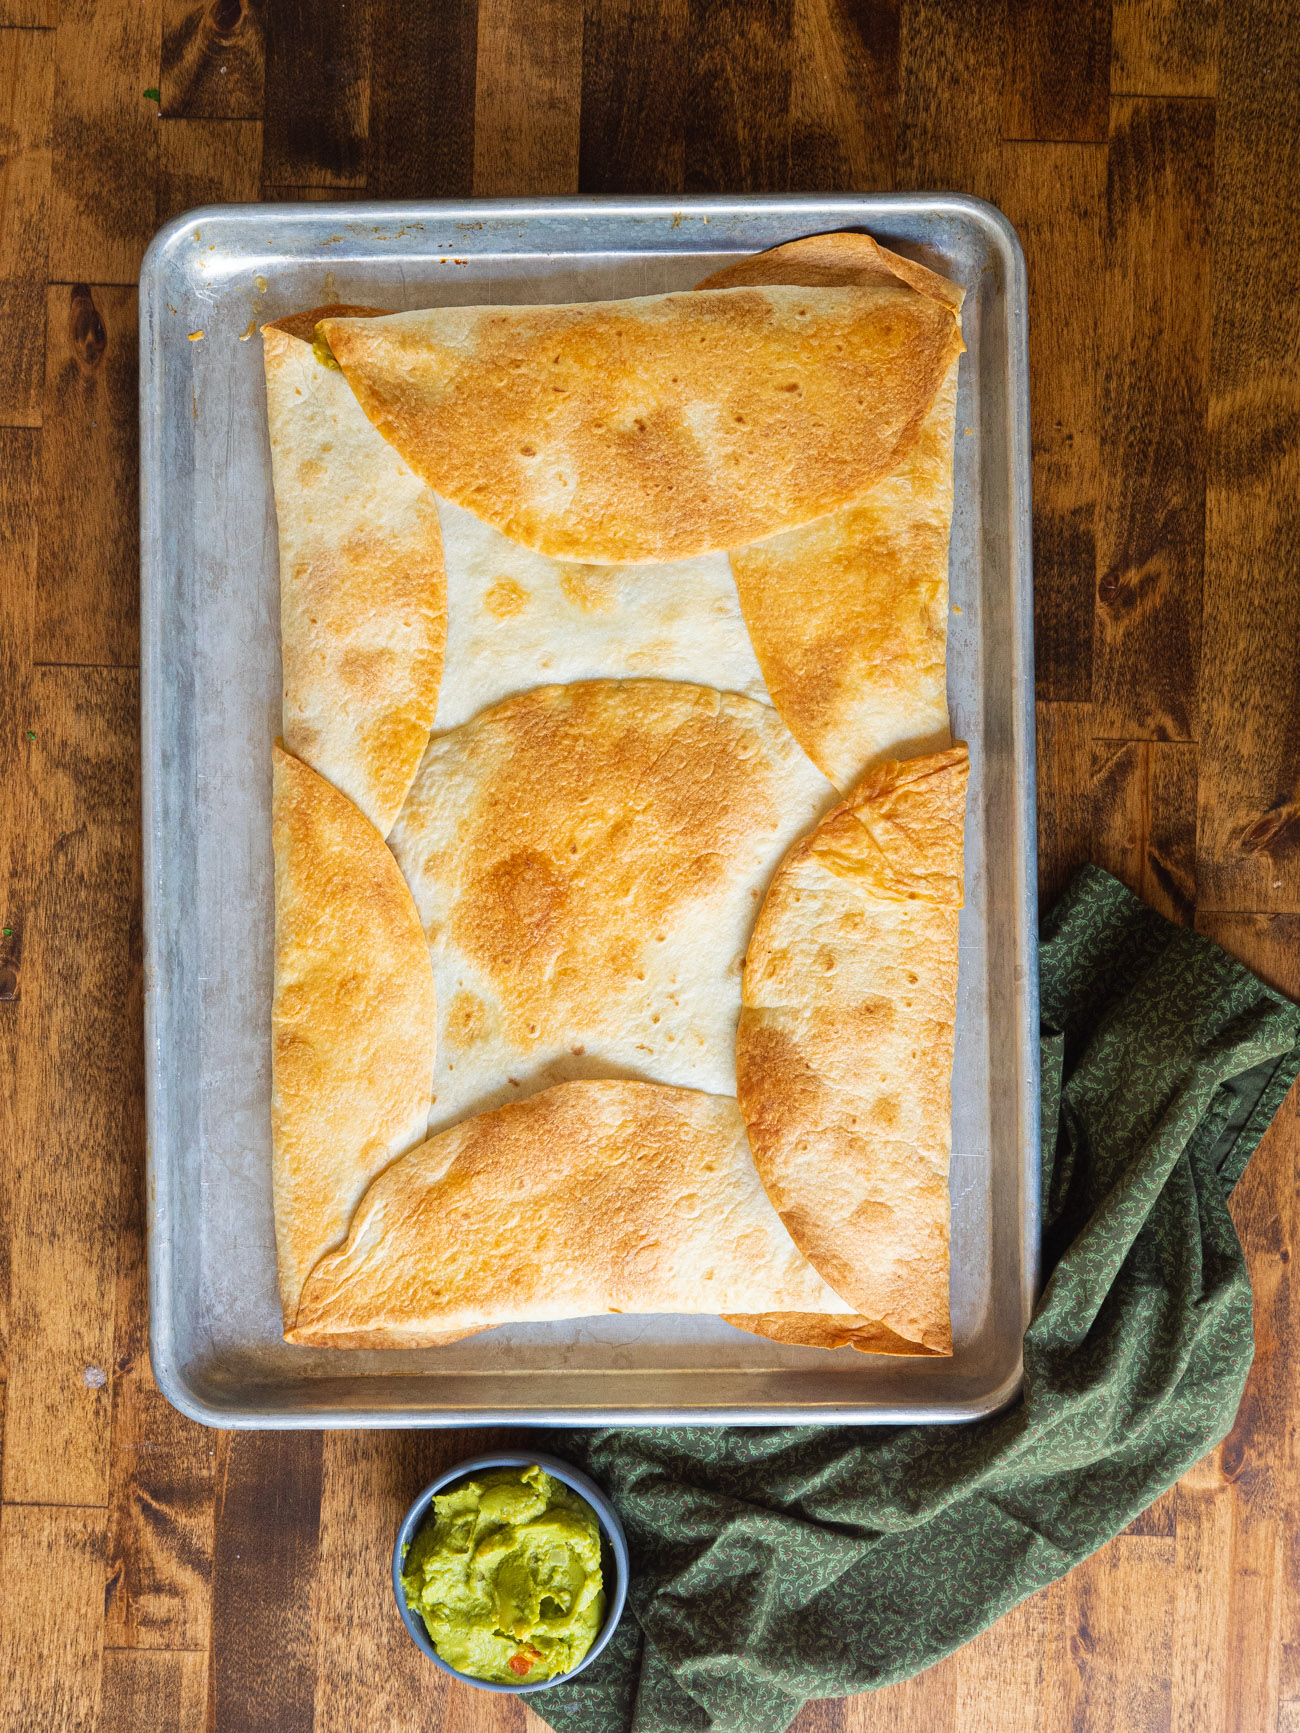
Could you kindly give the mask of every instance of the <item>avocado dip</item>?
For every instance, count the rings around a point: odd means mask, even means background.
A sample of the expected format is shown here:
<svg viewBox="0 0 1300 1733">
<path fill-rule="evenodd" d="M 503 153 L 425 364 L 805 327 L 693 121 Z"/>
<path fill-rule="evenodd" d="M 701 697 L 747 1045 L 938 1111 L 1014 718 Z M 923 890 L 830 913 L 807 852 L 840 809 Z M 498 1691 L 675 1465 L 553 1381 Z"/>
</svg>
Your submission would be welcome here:
<svg viewBox="0 0 1300 1733">
<path fill-rule="evenodd" d="M 539 1467 L 486 1469 L 432 1499 L 432 1510 L 405 1555 L 401 1579 L 408 1606 L 422 1616 L 440 1658 L 459 1671 L 493 1683 L 520 1684 L 540 1682 L 572 1669 L 582 1660 L 602 1627 L 605 1609 L 598 1519 L 586 1501 Z"/>
</svg>

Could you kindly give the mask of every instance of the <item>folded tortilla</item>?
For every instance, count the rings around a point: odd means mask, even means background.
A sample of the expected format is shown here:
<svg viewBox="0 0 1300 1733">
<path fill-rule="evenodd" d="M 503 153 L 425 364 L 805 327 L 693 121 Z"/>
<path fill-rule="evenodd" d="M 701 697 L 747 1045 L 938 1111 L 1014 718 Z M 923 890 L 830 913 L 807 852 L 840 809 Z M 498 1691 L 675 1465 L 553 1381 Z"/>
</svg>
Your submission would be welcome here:
<svg viewBox="0 0 1300 1733">
<path fill-rule="evenodd" d="M 763 891 L 787 847 L 833 802 L 835 792 L 800 750 L 770 706 L 709 688 L 658 680 L 596 681 L 535 689 L 502 702 L 432 742 L 389 840 L 428 933 L 442 1019 L 431 1129 L 567 1079 L 612 1074 L 733 1095 L 742 960 Z"/>
<path fill-rule="evenodd" d="M 268 412 L 280 556 L 284 736 L 289 749 L 348 796 L 383 835 L 390 828 L 427 743 L 438 700 L 446 630 L 446 596 L 439 522 L 433 494 L 373 429 L 338 369 L 323 364 L 313 349 L 314 324 L 323 313 L 370 311 L 335 307 L 300 314 L 262 328 Z"/>
<path fill-rule="evenodd" d="M 964 745 L 941 753 L 879 767 L 789 852 L 769 889 L 746 958 L 737 1048 L 738 1100 L 762 1182 L 797 1245 L 853 1310 L 932 1352 L 951 1352 L 948 1280 L 950 1120 L 959 912 L 963 893 L 963 827 L 968 758 Z"/>
<path fill-rule="evenodd" d="M 679 1312 L 831 1315 L 842 1342 L 855 1342 L 858 1322 L 797 1249 L 759 1184 L 735 1100 L 651 1084 L 608 1080 L 566 1083 L 443 1131 L 396 1162 L 373 1183 L 357 1211 L 346 1245 L 320 1260 L 305 1287 L 289 1341 L 337 1346 L 418 1347 L 493 1325 L 621 1313 Z"/>
<path fill-rule="evenodd" d="M 730 554 L 744 616 L 771 698 L 804 749 L 839 789 L 849 788 L 874 761 L 938 749 L 949 740 L 946 682 L 949 535 L 953 501 L 953 458 L 958 359 L 955 354 L 923 421 L 920 437 L 894 469 L 852 504 L 798 528 Z M 832 288 L 903 280 L 917 291 L 958 314 L 964 291 L 932 271 L 889 252 L 865 234 L 837 233 L 805 238 L 728 267 L 703 281 L 702 290 L 777 283 Z"/>
<path fill-rule="evenodd" d="M 948 1098 L 961 878 L 961 750 L 922 773 L 886 763 L 819 825 L 818 817 L 867 764 L 946 742 L 947 537 L 961 290 L 859 235 L 819 236 L 732 266 L 691 295 L 561 308 L 457 309 L 370 318 L 368 309 L 315 309 L 266 332 L 285 607 L 286 723 L 296 693 L 303 755 L 387 831 L 401 874 L 365 819 L 292 758 L 277 752 L 276 1215 L 288 1339 L 343 1347 L 431 1345 L 498 1324 L 622 1311 L 708 1311 L 777 1342 L 906 1354 L 950 1353 L 947 1295 Z"/>
<path fill-rule="evenodd" d="M 273 1182 L 280 1288 L 286 1325 L 293 1322 L 303 1281 L 322 1253 L 340 1241 L 370 1180 L 398 1153 L 424 1136 L 429 1108 L 436 1035 L 434 988 L 424 936 L 409 891 L 379 833 L 345 796 L 277 743 L 273 749 L 273 842 L 275 862 L 275 967 L 272 1015 L 272 1100 Z"/>
<path fill-rule="evenodd" d="M 364 411 L 416 472 L 443 497 L 474 512 L 516 542 L 557 558 L 608 563 L 656 562 L 736 547 L 812 520 L 858 498 L 908 452 L 961 344 L 955 309 L 888 274 L 864 286 L 833 288 L 746 287 L 583 304 L 517 308 L 447 307 L 371 320 L 325 318 L 319 328 Z"/>
</svg>

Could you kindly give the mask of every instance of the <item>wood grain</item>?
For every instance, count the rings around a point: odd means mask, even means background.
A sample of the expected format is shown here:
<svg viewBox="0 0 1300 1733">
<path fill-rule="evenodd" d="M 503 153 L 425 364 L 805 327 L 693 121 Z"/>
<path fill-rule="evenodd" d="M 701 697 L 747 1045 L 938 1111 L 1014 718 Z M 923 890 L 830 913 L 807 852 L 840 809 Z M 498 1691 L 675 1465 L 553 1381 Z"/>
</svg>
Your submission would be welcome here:
<svg viewBox="0 0 1300 1733">
<path fill-rule="evenodd" d="M 840 1702 L 813 1703 L 794 1723 L 794 1733 L 965 1733 L 957 1719 L 957 1670 L 951 1658 L 886 1691 L 870 1693 Z"/>
<path fill-rule="evenodd" d="M 10 1233 L 14 1217 L 13 1184 L 21 1159 L 17 1059 L 23 1006 L 24 888 L 26 880 L 26 843 L 29 830 L 29 792 L 24 744 L 30 719 L 30 646 L 37 549 L 35 527 L 29 504 L 36 480 L 39 434 L 27 429 L 0 429 L 0 930 L 0 1122 L 0 1455 L 3 1451 L 10 1342 Z"/>
<path fill-rule="evenodd" d="M 58 0 L 0 0 L 0 28 L 13 27 L 28 29 L 53 29 L 57 22 Z"/>
<path fill-rule="evenodd" d="M 212 1693 L 217 1733 L 313 1733 L 315 1687 L 312 1597 L 317 1565 L 321 1496 L 322 1439 L 320 1433 L 270 1432 L 223 1434 L 218 1463 L 218 1501 L 212 1579 Z"/>
<path fill-rule="evenodd" d="M 263 182 L 260 194 L 262 199 L 272 202 L 351 202 L 358 196 L 354 189 L 307 186 L 278 186 Z"/>
<path fill-rule="evenodd" d="M 1293 1243 L 1291 1199 L 1296 1185 L 1294 1146 L 1279 1151 L 1263 1143 L 1234 1201 L 1234 1214 L 1248 1259 L 1254 1296 L 1256 1359 L 1235 1427 L 1223 1446 L 1222 1463 L 1232 1489 L 1231 1587 L 1226 1612 L 1228 1725 L 1235 1732 L 1265 1724 L 1279 1693 L 1286 1548 L 1290 1545 L 1292 1507 L 1291 1488 L 1281 1477 L 1278 1445 L 1284 1445 L 1291 1386 L 1283 1350 L 1291 1337 L 1289 1266 Z"/>
<path fill-rule="evenodd" d="M 1045 913 L 1061 894 L 1076 870 L 1090 858 L 1092 841 L 1090 789 L 1092 746 L 1088 706 L 1072 704 L 1040 704 L 1036 706 L 1038 873 L 1040 907 Z"/>
<path fill-rule="evenodd" d="M 164 119 L 160 124 L 157 211 L 158 225 L 202 204 L 253 201 L 259 196 L 263 128 L 258 121 Z"/>
<path fill-rule="evenodd" d="M 366 7 L 360 0 L 278 0 L 266 20 L 263 179 L 270 185 L 363 188 L 369 104 L 369 37 Z"/>
<path fill-rule="evenodd" d="M 1176 1490 L 1175 1549 L 1176 1604 L 1171 1662 L 1173 1685 L 1169 1733 L 1225 1733 L 1227 1722 L 1227 1661 L 1221 1587 L 1231 1572 L 1232 1501 L 1215 1468 L 1212 1486 L 1193 1485 L 1189 1476 Z"/>
<path fill-rule="evenodd" d="M 160 89 L 162 115 L 169 117 L 261 121 L 264 101 L 264 43 L 263 0 L 163 0 Z"/>
<path fill-rule="evenodd" d="M 0 324 L 6 336 L 0 347 L 0 425 L 37 427 L 40 423 L 44 352 L 44 288 L 48 263 L 48 222 L 51 170 L 50 125 L 54 68 L 51 36 L 40 31 L 0 29 Z"/>
<path fill-rule="evenodd" d="M 686 152 L 686 112 L 691 51 L 690 0 L 587 0 L 583 19 L 580 137 L 580 188 L 585 193 L 682 192 L 684 184 Z"/>
<path fill-rule="evenodd" d="M 1219 1452 L 1221 1472 L 1231 1491 L 1233 1526 L 1225 1626 L 1227 1729 L 1236 1733 L 1268 1723 L 1279 1697 L 1288 1566 L 1297 1513 L 1294 1443 L 1297 1301 L 1290 1282 L 1290 1268 L 1297 1251 L 1295 1205 L 1300 1147 L 1300 1103 L 1294 1090 L 1260 1145 L 1232 1199 L 1232 1213 L 1247 1259 L 1254 1295 L 1255 1360 L 1235 1425 Z M 1300 923 L 1293 919 L 1198 914 L 1197 926 L 1292 997 L 1300 996 Z"/>
<path fill-rule="evenodd" d="M 143 252 L 154 229 L 158 104 L 143 94 L 158 85 L 161 32 L 161 0 L 62 0 L 54 42 L 55 82 L 52 113 L 52 184 L 49 280 L 129 285 L 136 283 Z"/>
<path fill-rule="evenodd" d="M 1077 0 L 1065 6 L 1056 0 L 1006 0 L 1006 23 L 1008 54 L 1002 124 L 1007 139 L 1075 143 L 1104 141 L 1107 135 L 1111 47 L 1111 0 Z"/>
<path fill-rule="evenodd" d="M 575 192 L 578 184 L 581 112 L 582 0 L 480 0 L 478 15 L 473 188 L 477 196 Z"/>
<path fill-rule="evenodd" d="M 42 480 L 39 499 L 40 551 L 33 652 L 36 662 L 133 666 L 138 659 L 138 452 L 133 417 L 137 396 L 137 315 L 135 290 L 82 284 L 51 286 L 48 292 Z"/>
<path fill-rule="evenodd" d="M 1300 279 L 1286 262 L 1294 222 L 1296 170 L 1293 142 L 1279 158 L 1278 141 L 1300 137 L 1300 36 L 1287 0 L 1243 0 L 1225 10 L 1222 31 L 1213 227 L 1214 269 L 1206 504 L 1206 567 L 1202 697 L 1204 746 L 1199 783 L 1198 897 L 1202 908 L 1231 910 L 1300 909 L 1300 714 L 1294 673 L 1300 664 L 1300 446 L 1295 435 L 1300 404 L 1300 352 L 1288 335 L 1300 321 Z"/>
<path fill-rule="evenodd" d="M 1294 0 L 1006 0 L 274 0 L 0 0 L 0 898 L 0 1286 L 0 1733 L 335 1733 L 432 1725 L 444 1733 L 541 1733 L 543 1721 L 519 1703 L 447 1685 L 419 1662 L 397 1625 L 383 1566 L 398 1513 L 439 1463 L 486 1445 L 484 1434 L 235 1436 L 196 1429 L 167 1406 L 148 1373 L 142 1260 L 136 739 L 133 283 L 153 225 L 200 201 L 499 194 L 934 187 L 992 197 L 1021 231 L 1030 281 L 1041 886 L 1046 907 L 1085 858 L 1101 861 L 1174 919 L 1195 922 L 1284 991 L 1300 994 L 1300 281 L 1294 269 L 1300 126 L 1300 39 Z M 1300 1106 L 1290 1099 L 1233 1200 L 1255 1284 L 1259 1356 L 1234 1433 L 1106 1550 L 918 1679 L 855 1700 L 809 1704 L 795 1725 L 810 1733 L 1300 1733 L 1300 1344 L 1291 1291 Z"/>
<path fill-rule="evenodd" d="M 0 1665 L 0 1733 L 86 1733 L 95 1728 L 100 1694 L 104 1513 L 96 1509 L 25 1506 L 7 1502 L 0 1511 Z"/>
<path fill-rule="evenodd" d="M 1205 103 L 1161 99 L 1119 99 L 1114 106 L 1109 154 L 1107 242 L 1102 330 L 1101 481 L 1097 542 L 1097 608 L 1092 687 L 1095 733 L 1103 738 L 1197 739 L 1204 531 L 1205 402 L 1208 371 L 1210 235 L 1214 164 L 1214 116 Z"/>
<path fill-rule="evenodd" d="M 1215 96 L 1218 82 L 1219 0 L 1112 0 L 1110 86 L 1115 95 Z"/>
<path fill-rule="evenodd" d="M 139 888 L 135 776 L 138 693 L 135 674 L 118 669 L 37 667 L 31 674 L 27 773 L 31 789 L 21 920 L 24 930 L 24 1006 L 18 1041 L 18 1142 L 25 1155 L 11 1175 L 11 1344 L 2 1495 L 10 1501 L 102 1505 L 107 1501 L 114 1277 L 123 1168 L 142 1159 Z"/>
<path fill-rule="evenodd" d="M 1111 872 L 1166 917 L 1180 924 L 1191 924 L 1194 900 L 1197 753 L 1195 746 L 1139 741 L 1094 740 L 1092 748 L 1092 861 Z"/>
<path fill-rule="evenodd" d="M 473 191 L 478 0 L 448 0 L 437 7 L 410 6 L 406 0 L 371 0 L 371 71 L 369 124 L 365 162 L 367 195 L 376 198 L 467 197 Z"/>
<path fill-rule="evenodd" d="M 112 1415 L 107 1568 L 103 1614 L 106 1645 L 111 1649 L 208 1652 L 211 1633 L 211 1585 L 218 1436 L 186 1419 L 156 1389 L 148 1358 L 143 1167 L 137 1164 L 128 1176 L 115 1282 Z M 166 1668 L 138 1673 L 144 1687 L 166 1677 Z"/>
<path fill-rule="evenodd" d="M 1101 353 L 1103 234 L 1106 205 L 1106 150 L 1102 147 L 1011 145 L 1001 153 L 1001 207 L 1016 227 L 1034 269 L 1029 273 L 1035 672 L 1037 697 L 1043 701 L 1086 702 L 1091 696 L 1099 460 L 1097 384 Z"/>
<path fill-rule="evenodd" d="M 786 44 L 790 41 L 794 0 L 692 0 L 687 96 L 685 189 L 690 193 L 782 191 L 788 187 L 791 66 Z"/>
<path fill-rule="evenodd" d="M 103 1684 L 98 1733 L 200 1733 L 205 1723 L 207 1693 L 207 1653 L 106 1649 L 103 1656 Z"/>
<path fill-rule="evenodd" d="M 956 1701 L 958 1733 L 1002 1733 L 1012 1715 L 1026 1729 L 1066 1729 L 1067 1674 L 1058 1661 L 1064 1650 L 1068 1591 L 1065 1582 L 1052 1585 L 1026 1600 L 953 1657 L 957 1680 Z"/>
<path fill-rule="evenodd" d="M 895 136 L 899 67 L 899 0 L 793 0 L 789 113 L 789 190 L 810 192 L 890 190 L 895 182 Z"/>
<path fill-rule="evenodd" d="M 1065 1727 L 1122 1728 L 1137 1733 L 1160 1733 L 1168 1727 L 1172 1689 L 1170 1661 L 1173 1635 L 1175 1541 L 1122 1535 L 1074 1570 L 1066 1581 L 1066 1648 L 1073 1665 Z M 1141 1619 L 1134 1619 L 1135 1604 L 1141 1607 Z"/>
<path fill-rule="evenodd" d="M 996 201 L 1001 187 L 1001 109 L 1006 70 L 1005 9 L 981 0 L 910 0 L 902 15 L 900 37 L 900 81 L 895 180 L 899 190 L 954 188 Z"/>
</svg>

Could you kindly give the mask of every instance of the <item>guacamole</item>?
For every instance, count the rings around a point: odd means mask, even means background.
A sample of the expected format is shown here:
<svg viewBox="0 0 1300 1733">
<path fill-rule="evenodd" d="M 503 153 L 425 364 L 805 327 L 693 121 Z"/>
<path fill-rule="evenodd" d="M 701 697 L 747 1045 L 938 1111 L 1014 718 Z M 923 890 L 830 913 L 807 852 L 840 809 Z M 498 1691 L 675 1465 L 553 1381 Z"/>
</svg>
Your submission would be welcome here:
<svg viewBox="0 0 1300 1733">
<path fill-rule="evenodd" d="M 314 332 L 313 352 L 317 361 L 330 370 L 341 371 L 339 364 L 333 353 L 322 329 L 318 325 Z"/>
<path fill-rule="evenodd" d="M 432 1499 L 432 1509 L 404 1557 L 402 1581 L 408 1606 L 422 1616 L 440 1657 L 457 1670 L 493 1683 L 536 1683 L 572 1669 L 582 1660 L 602 1627 L 605 1611 L 598 1520 L 588 1503 L 538 1466 L 486 1470 Z"/>
</svg>

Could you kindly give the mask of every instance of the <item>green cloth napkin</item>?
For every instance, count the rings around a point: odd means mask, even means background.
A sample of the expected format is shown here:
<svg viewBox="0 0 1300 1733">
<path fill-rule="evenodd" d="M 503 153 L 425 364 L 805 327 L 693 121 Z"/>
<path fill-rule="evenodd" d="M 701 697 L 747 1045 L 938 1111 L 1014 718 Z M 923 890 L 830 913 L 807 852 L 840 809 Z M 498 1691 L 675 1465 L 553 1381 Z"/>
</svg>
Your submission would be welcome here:
<svg viewBox="0 0 1300 1733">
<path fill-rule="evenodd" d="M 1208 1452 L 1231 1428 L 1253 1355 L 1251 1289 L 1226 1200 L 1300 1068 L 1300 1011 L 1205 938 L 1164 921 L 1101 869 L 1085 867 L 1044 925 L 1041 942 L 1044 1289 L 1025 1338 L 1023 1394 L 996 1417 L 962 1426 L 602 1430 L 552 1435 L 546 1447 L 586 1468 L 612 1495 L 626 1527 L 634 1565 L 629 1610 L 605 1655 L 571 1682 L 530 1699 L 558 1733 L 781 1733 L 807 1699 L 855 1693 L 900 1681 L 933 1664 L 1105 1543 Z"/>
</svg>

